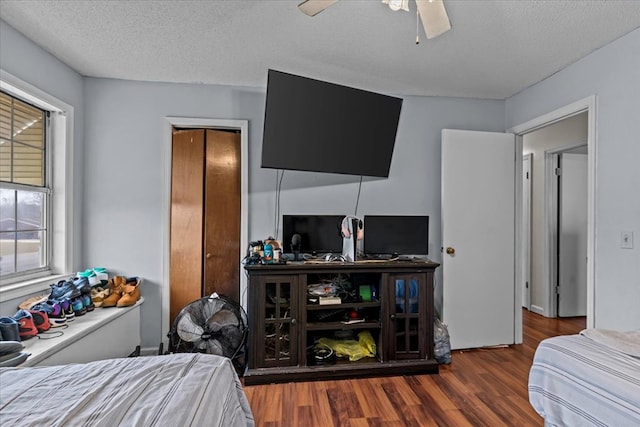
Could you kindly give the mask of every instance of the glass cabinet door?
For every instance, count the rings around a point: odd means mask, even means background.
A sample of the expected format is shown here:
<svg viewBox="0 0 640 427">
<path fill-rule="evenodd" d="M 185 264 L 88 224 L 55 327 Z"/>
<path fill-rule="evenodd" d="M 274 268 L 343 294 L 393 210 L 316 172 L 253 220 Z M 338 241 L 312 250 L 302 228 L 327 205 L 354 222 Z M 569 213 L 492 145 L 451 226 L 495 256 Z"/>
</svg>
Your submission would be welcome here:
<svg viewBox="0 0 640 427">
<path fill-rule="evenodd" d="M 424 286 L 425 280 L 423 275 L 391 275 L 389 284 L 391 288 L 388 294 L 390 302 L 390 332 L 389 336 L 390 354 L 391 359 L 415 359 L 424 357 L 426 340 L 424 300 Z"/>
<path fill-rule="evenodd" d="M 295 277 L 287 276 L 271 276 L 263 280 L 264 310 L 263 326 L 264 346 L 263 366 L 287 366 L 297 364 L 297 323 L 296 319 L 297 305 Z"/>
</svg>

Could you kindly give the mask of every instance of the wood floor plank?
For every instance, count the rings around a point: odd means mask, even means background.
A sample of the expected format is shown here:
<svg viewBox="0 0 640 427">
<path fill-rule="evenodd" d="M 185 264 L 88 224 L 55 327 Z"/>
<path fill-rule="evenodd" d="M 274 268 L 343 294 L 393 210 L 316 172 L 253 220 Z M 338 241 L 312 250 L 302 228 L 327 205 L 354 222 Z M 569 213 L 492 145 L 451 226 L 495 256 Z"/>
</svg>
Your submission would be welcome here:
<svg viewBox="0 0 640 427">
<path fill-rule="evenodd" d="M 393 421 L 398 419 L 395 413 L 396 409 L 389 400 L 387 395 L 381 392 L 382 388 L 381 382 L 379 378 L 372 378 L 368 379 L 359 379 L 357 383 L 359 387 L 355 389 L 356 396 L 365 416 L 372 418 L 378 418 L 383 421 Z"/>
<path fill-rule="evenodd" d="M 481 426 L 543 426 L 543 421 L 528 402 L 528 375 L 535 350 L 541 340 L 553 336 L 577 333 L 585 327 L 585 317 L 551 319 L 523 310 L 523 344 L 500 348 L 465 350 L 452 352 L 452 364 L 440 366 L 440 374 L 368 378 L 333 381 L 321 381 L 245 386 L 244 390 L 252 409 L 257 427 L 332 427 Z"/>
</svg>

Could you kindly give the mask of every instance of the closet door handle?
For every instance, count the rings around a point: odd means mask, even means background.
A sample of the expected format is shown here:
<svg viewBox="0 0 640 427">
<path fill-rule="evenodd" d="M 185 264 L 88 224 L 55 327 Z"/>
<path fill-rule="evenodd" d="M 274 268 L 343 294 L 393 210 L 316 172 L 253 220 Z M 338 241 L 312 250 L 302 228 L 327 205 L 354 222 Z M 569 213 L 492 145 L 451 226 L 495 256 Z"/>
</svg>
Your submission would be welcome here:
<svg viewBox="0 0 640 427">
<path fill-rule="evenodd" d="M 212 254 L 210 253 L 206 253 L 206 259 L 208 259 L 212 258 Z"/>
</svg>

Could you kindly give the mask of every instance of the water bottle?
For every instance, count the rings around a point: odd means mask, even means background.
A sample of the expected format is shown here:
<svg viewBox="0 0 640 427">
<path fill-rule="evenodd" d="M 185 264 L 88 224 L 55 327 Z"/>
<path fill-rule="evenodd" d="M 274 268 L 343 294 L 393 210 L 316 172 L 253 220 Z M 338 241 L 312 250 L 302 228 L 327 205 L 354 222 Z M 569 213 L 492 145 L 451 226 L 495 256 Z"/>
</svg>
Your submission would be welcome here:
<svg viewBox="0 0 640 427">
<path fill-rule="evenodd" d="M 267 263 L 271 263 L 273 260 L 273 247 L 270 243 L 266 243 L 263 248 L 264 254 L 264 261 Z"/>
</svg>

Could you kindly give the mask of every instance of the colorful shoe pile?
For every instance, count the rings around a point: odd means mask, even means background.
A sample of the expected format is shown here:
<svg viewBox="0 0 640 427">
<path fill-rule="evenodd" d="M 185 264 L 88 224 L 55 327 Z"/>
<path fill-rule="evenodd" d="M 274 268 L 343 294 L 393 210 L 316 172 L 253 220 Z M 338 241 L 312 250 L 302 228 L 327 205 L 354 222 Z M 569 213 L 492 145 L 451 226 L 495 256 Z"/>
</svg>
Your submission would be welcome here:
<svg viewBox="0 0 640 427">
<path fill-rule="evenodd" d="M 77 275 L 50 285 L 50 294 L 33 296 L 21 303 L 15 315 L 11 316 L 0 317 L 0 341 L 19 341 L 31 338 L 50 329 L 64 326 L 71 322 L 78 316 L 82 316 L 98 307 L 127 307 L 136 304 L 140 297 L 140 287 L 141 279 L 137 277 L 114 276 L 110 279 L 105 268 L 100 267 L 78 272 Z"/>
</svg>

